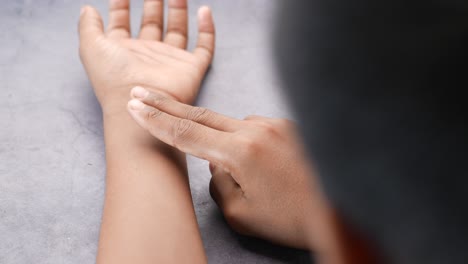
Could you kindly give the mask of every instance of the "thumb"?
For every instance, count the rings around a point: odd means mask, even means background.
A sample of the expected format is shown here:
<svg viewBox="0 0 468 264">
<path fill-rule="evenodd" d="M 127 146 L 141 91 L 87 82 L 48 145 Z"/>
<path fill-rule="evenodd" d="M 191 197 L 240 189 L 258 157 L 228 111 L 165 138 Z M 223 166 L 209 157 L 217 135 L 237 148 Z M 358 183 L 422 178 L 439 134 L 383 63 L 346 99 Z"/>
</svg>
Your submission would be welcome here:
<svg viewBox="0 0 468 264">
<path fill-rule="evenodd" d="M 83 6 L 80 15 L 79 26 L 80 44 L 83 44 L 85 42 L 92 41 L 104 34 L 103 24 L 101 16 L 97 10 L 93 7 L 89 6 Z"/>
<path fill-rule="evenodd" d="M 212 163 L 211 162 L 209 166 L 212 177 L 210 181 L 209 190 L 211 196 L 216 203 L 221 209 L 225 213 L 229 215 L 232 208 L 235 204 L 238 199 L 242 197 L 242 190 L 240 186 L 228 172 Z"/>
</svg>

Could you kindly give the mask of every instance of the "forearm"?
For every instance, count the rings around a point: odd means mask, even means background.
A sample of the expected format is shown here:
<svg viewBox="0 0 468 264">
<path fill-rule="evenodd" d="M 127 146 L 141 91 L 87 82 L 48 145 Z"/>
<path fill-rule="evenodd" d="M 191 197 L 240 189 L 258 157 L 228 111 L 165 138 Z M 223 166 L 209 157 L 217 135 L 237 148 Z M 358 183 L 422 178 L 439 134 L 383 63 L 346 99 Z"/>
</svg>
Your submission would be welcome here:
<svg viewBox="0 0 468 264">
<path fill-rule="evenodd" d="M 104 117 L 104 123 L 107 166 L 107 184 L 97 262 L 104 263 L 204 263 L 206 260 L 193 208 L 187 176 L 185 156 L 172 148 L 155 139 L 137 125 L 125 111 L 117 115 Z"/>
</svg>

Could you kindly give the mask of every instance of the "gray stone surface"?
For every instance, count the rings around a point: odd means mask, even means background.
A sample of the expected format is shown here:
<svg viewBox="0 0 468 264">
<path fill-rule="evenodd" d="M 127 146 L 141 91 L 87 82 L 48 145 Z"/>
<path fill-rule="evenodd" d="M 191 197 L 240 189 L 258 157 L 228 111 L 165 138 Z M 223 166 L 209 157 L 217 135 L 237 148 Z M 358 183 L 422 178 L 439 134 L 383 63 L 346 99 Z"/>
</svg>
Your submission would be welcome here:
<svg viewBox="0 0 468 264">
<path fill-rule="evenodd" d="M 101 111 L 78 58 L 77 23 L 79 8 L 85 1 L 69 0 L 18 0 L 12 1 L 0 0 L 0 264 L 25 263 L 94 263 L 103 199 L 105 166 Z M 232 1 L 194 0 L 190 3 L 191 48 L 194 44 L 195 28 L 195 10 L 201 3 L 213 6 L 218 31 L 216 57 L 202 90 L 198 104 L 228 115 L 241 118 L 249 114 L 256 114 L 275 117 L 289 117 L 289 112 L 279 91 L 279 83 L 274 71 L 270 39 L 274 17 L 274 0 L 242 0 Z M 206 162 L 189 157 L 189 170 L 195 207 L 205 246 L 210 263 L 294 263 L 305 262 L 306 254 L 239 237 L 229 230 L 208 194 L 209 170 Z M 132 5 L 132 19 L 135 32 L 140 18 L 142 1 L 133 0 Z M 106 1 L 89 0 L 85 3 L 96 5 L 106 19 Z"/>
</svg>

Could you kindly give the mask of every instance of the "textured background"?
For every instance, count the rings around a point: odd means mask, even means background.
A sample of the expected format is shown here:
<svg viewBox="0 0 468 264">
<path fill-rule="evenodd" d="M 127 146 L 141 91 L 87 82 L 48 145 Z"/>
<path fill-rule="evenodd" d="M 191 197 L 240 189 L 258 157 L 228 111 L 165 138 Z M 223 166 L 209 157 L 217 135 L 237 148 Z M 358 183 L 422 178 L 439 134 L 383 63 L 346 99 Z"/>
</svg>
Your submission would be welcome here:
<svg viewBox="0 0 468 264">
<path fill-rule="evenodd" d="M 103 199 L 105 167 L 101 111 L 78 58 L 77 23 L 80 6 L 85 3 L 96 5 L 106 19 L 106 1 L 44 0 L 0 1 L 0 264 L 25 263 L 94 263 Z M 242 118 L 250 113 L 274 117 L 291 117 L 279 90 L 279 83 L 274 70 L 270 40 L 274 19 L 274 1 L 268 0 L 205 1 L 191 0 L 190 4 L 191 48 L 194 44 L 196 7 L 204 3 L 213 7 L 218 36 L 215 60 L 203 87 L 198 104 L 231 116 Z M 190 178 L 195 207 L 205 246 L 210 263 L 307 263 L 307 253 L 277 247 L 255 240 L 238 237 L 229 230 L 208 194 L 209 170 L 206 162 L 189 157 Z M 132 4 L 132 17 L 134 32 L 139 24 L 142 2 L 134 0 Z"/>
</svg>

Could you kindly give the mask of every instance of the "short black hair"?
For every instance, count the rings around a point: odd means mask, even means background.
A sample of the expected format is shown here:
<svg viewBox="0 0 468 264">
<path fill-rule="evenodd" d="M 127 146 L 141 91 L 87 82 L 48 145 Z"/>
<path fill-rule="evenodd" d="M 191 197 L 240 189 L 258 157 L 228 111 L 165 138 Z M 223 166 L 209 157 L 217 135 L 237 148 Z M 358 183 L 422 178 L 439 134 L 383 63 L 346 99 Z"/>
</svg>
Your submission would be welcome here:
<svg viewBox="0 0 468 264">
<path fill-rule="evenodd" d="M 451 0 L 418 1 L 406 0 L 369 1 L 323 0 L 293 0 L 280 2 L 274 43 L 279 73 L 282 77 L 284 90 L 289 95 L 291 106 L 295 110 L 306 146 L 317 168 L 327 196 L 346 221 L 365 234 L 374 242 L 388 263 L 410 264 L 461 263 L 468 261 L 468 155 L 466 111 L 468 104 L 464 89 L 468 89 L 468 2 Z"/>
</svg>

